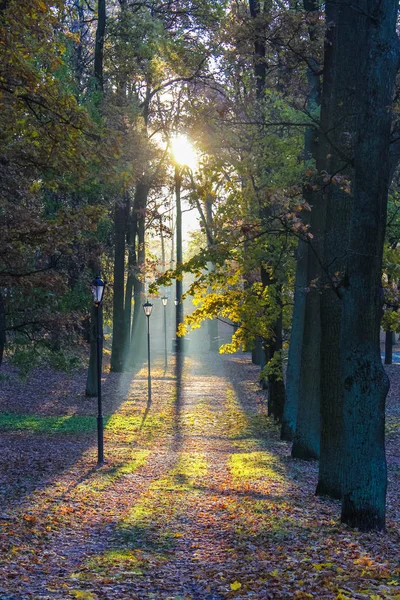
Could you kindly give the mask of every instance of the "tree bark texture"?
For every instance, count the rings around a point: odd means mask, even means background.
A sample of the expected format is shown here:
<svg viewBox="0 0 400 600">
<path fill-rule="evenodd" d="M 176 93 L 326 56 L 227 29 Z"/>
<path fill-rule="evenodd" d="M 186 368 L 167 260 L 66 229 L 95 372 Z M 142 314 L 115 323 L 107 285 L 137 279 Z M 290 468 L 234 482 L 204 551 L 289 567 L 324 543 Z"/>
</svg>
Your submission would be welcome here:
<svg viewBox="0 0 400 600">
<path fill-rule="evenodd" d="M 319 291 L 315 286 L 320 286 L 320 265 L 317 254 L 322 243 L 322 216 L 321 195 L 312 190 L 311 186 L 305 186 L 303 193 L 305 199 L 312 208 L 310 218 L 306 215 L 305 224 L 309 224 L 313 237 L 311 242 L 302 248 L 302 255 L 297 264 L 295 302 L 288 369 L 288 383 L 291 393 L 287 397 L 288 405 L 286 409 L 293 417 L 297 406 L 297 411 L 294 423 L 296 427 L 293 437 L 292 457 L 307 459 L 318 458 L 320 450 L 320 327 L 319 319 L 320 309 Z M 312 113 L 320 106 L 320 79 L 316 62 L 312 59 L 307 68 L 307 84 L 309 95 L 307 101 L 307 109 Z M 320 143 L 316 130 L 309 127 L 305 133 L 305 160 L 316 159 Z M 304 0 L 304 8 L 309 14 L 320 9 L 316 0 Z M 314 40 L 315 32 L 314 25 L 310 24 L 308 29 L 310 40 Z M 296 286 L 298 277 L 300 288 Z M 303 295 L 298 291 L 303 287 Z M 289 429 L 288 437 L 292 434 Z"/>
<path fill-rule="evenodd" d="M 385 357 L 384 362 L 387 366 L 388 365 L 392 364 L 393 338 L 393 332 L 390 330 L 386 330 L 385 333 Z"/>
<path fill-rule="evenodd" d="M 300 388 L 301 358 L 304 329 L 305 310 L 307 294 L 306 292 L 307 284 L 307 265 L 308 247 L 306 242 L 299 240 L 297 252 L 297 257 L 293 311 L 286 377 L 286 384 L 285 399 L 281 430 L 281 440 L 293 441 L 296 429 L 297 415 L 299 402 Z"/>
<path fill-rule="evenodd" d="M 272 2 L 260 2 L 260 0 L 249 0 L 250 15 L 254 25 L 254 37 L 253 68 L 256 86 L 257 111 L 258 109 L 263 117 L 263 109 L 267 70 L 266 59 L 266 17 L 271 10 Z M 282 421 L 283 410 L 285 395 L 285 387 L 283 379 L 271 373 L 268 377 L 268 401 L 269 411 L 278 422 Z M 281 312 L 272 326 L 271 339 L 265 341 L 264 346 L 265 360 L 267 364 L 278 352 L 281 357 L 282 345 L 282 315 Z M 268 274 L 263 265 L 260 266 L 263 287 L 276 285 L 277 281 Z M 260 217 L 262 221 L 267 221 L 270 214 L 270 207 L 260 205 Z M 265 171 L 264 166 L 260 164 L 259 175 L 261 179 Z M 261 127 L 260 136 L 264 134 Z"/>
<path fill-rule="evenodd" d="M 134 272 L 136 261 L 136 243 L 137 221 L 135 212 L 131 209 L 130 200 L 128 200 L 127 211 L 127 222 L 126 243 L 128 254 L 127 277 L 125 289 L 124 316 L 124 329 L 125 333 L 124 350 L 124 362 L 126 367 L 128 367 L 129 360 L 130 344 L 132 320 L 133 283 L 134 277 Z"/>
<path fill-rule="evenodd" d="M 125 272 L 125 246 L 126 224 L 126 196 L 116 201 L 114 211 L 114 285 L 113 308 L 113 331 L 111 361 L 111 371 L 118 372 L 122 372 L 124 367 L 125 329 L 124 308 Z"/>
<path fill-rule="evenodd" d="M 103 91 L 104 87 L 103 66 L 104 46 L 104 42 L 106 22 L 106 4 L 105 0 L 98 0 L 98 19 L 96 31 L 95 42 L 94 71 L 94 75 L 99 89 Z"/>
<path fill-rule="evenodd" d="M 256 365 L 261 366 L 262 362 L 265 362 L 265 358 L 261 355 L 264 353 L 263 342 L 261 337 L 257 335 L 254 343 L 254 347 L 252 349 L 252 363 Z"/>
<path fill-rule="evenodd" d="M 3 296 L 0 291 L 0 366 L 1 366 L 3 358 L 6 340 L 6 319 L 4 301 Z"/>
<path fill-rule="evenodd" d="M 205 200 L 206 218 L 205 226 L 207 233 L 207 246 L 210 250 L 214 243 L 214 225 L 213 210 L 212 210 L 215 199 L 212 194 L 208 193 Z M 219 338 L 218 321 L 215 317 L 208 322 L 209 346 L 210 351 L 219 351 Z M 208 262 L 207 267 L 210 272 L 215 268 L 213 262 Z"/>
<path fill-rule="evenodd" d="M 283 415 L 285 396 L 285 387 L 283 378 L 282 363 L 281 359 L 283 339 L 282 330 L 282 310 L 281 301 L 282 291 L 281 286 L 277 284 L 275 280 L 272 281 L 269 274 L 262 265 L 261 270 L 261 279 L 264 288 L 270 286 L 271 295 L 273 292 L 275 296 L 275 301 L 279 307 L 278 315 L 273 324 L 272 336 L 263 342 L 265 362 L 260 364 L 261 368 L 269 364 L 274 358 L 274 363 L 278 356 L 278 361 L 273 372 L 268 373 L 267 381 L 268 399 L 268 415 L 273 416 L 276 421 L 281 423 Z M 265 389 L 265 383 L 262 381 L 263 389 Z"/>
<path fill-rule="evenodd" d="M 145 212 L 147 203 L 149 188 L 148 183 L 141 181 L 137 183 L 133 207 L 133 218 L 135 225 L 136 237 L 134 259 L 131 265 L 132 266 L 131 273 L 133 280 L 133 289 L 134 299 L 133 314 L 131 334 L 131 354 L 133 361 L 140 360 L 146 355 L 144 353 L 146 329 L 145 316 L 143 312 L 142 306 L 144 287 L 141 270 L 145 262 Z"/>
<path fill-rule="evenodd" d="M 281 432 L 281 440 L 293 441 L 295 434 L 300 393 L 300 382 L 302 347 L 304 332 L 304 324 L 308 282 L 307 278 L 308 244 L 303 240 L 299 240 L 297 251 L 296 276 L 295 281 L 294 302 L 286 379 L 286 386 L 285 401 Z M 311 114 L 320 106 L 320 77 L 318 73 L 319 69 L 316 61 L 312 60 L 307 69 L 307 84 L 308 90 L 307 109 Z M 306 164 L 317 157 L 318 138 L 315 128 L 310 127 L 305 132 L 304 145 L 305 160 Z M 304 10 L 311 14 L 320 9 L 317 0 L 304 0 Z M 303 197 L 311 206 L 313 202 L 313 193 L 309 186 L 304 186 Z M 309 37 L 312 42 L 316 34 L 314 25 L 309 25 Z M 303 221 L 305 225 L 309 224 L 308 214 L 304 212 Z"/>
<path fill-rule="evenodd" d="M 343 465 L 343 387 L 340 358 L 341 318 L 342 307 L 338 289 L 344 273 L 348 248 L 349 226 L 352 204 L 352 199 L 349 191 L 344 191 L 346 184 L 334 180 L 336 174 L 351 179 L 358 97 L 354 86 L 357 76 L 358 62 L 348 60 L 349 52 L 347 37 L 351 34 L 353 22 L 349 21 L 345 27 L 339 30 L 331 24 L 332 7 L 328 7 L 326 16 L 327 28 L 324 52 L 324 73 L 321 108 L 321 139 L 317 164 L 318 172 L 327 174 L 321 181 L 321 196 L 324 226 L 324 234 L 321 260 L 322 264 L 320 289 L 321 300 L 321 446 L 317 494 L 340 498 L 342 493 Z"/>
<path fill-rule="evenodd" d="M 293 458 L 298 458 L 308 460 L 319 458 L 320 448 L 320 366 L 319 362 L 321 337 L 320 332 L 320 297 L 318 288 L 310 286 L 307 291 L 304 319 L 304 331 L 301 355 L 300 386 L 299 402 L 297 416 L 296 430 L 291 453 Z M 319 276 L 320 268 L 314 249 L 308 252 L 307 280 L 312 281 Z M 314 245 L 318 241 L 317 227 L 319 216 L 317 202 L 311 215 L 311 227 Z"/>
<path fill-rule="evenodd" d="M 175 190 L 176 212 L 176 267 L 177 269 L 182 266 L 183 257 L 182 236 L 182 220 L 181 197 L 182 171 L 181 166 L 177 165 L 175 167 Z M 180 325 L 183 321 L 183 302 L 182 298 L 183 286 L 182 277 L 176 277 L 176 299 L 178 302 L 176 306 L 175 321 L 176 319 L 176 352 L 178 353 L 183 350 L 183 339 L 177 335 L 178 330 Z"/>
<path fill-rule="evenodd" d="M 268 414 L 273 416 L 278 423 L 282 423 L 285 398 L 285 386 L 284 384 L 282 368 L 280 368 L 280 373 L 269 373 L 267 380 Z M 274 332 L 276 337 L 272 340 L 268 340 L 268 344 L 265 345 L 265 362 L 266 364 L 278 355 L 281 363 L 282 343 L 282 311 L 274 325 Z M 265 389 L 265 383 L 263 380 L 262 383 L 263 389 Z M 263 369 L 265 365 L 261 365 Z"/>
<path fill-rule="evenodd" d="M 320 304 L 321 267 L 320 258 L 322 254 L 323 240 L 324 211 L 323 204 L 320 194 L 314 193 L 313 198 L 310 226 L 313 237 L 309 244 L 307 255 L 307 283 L 304 316 L 304 327 L 302 341 L 298 406 L 296 426 L 292 449 L 292 457 L 308 460 L 320 458 L 320 432 L 321 428 L 320 409 L 321 376 L 320 363 L 321 339 Z"/>
<path fill-rule="evenodd" d="M 341 333 L 342 363 L 344 386 L 344 490 L 341 521 L 362 530 L 382 530 L 385 526 L 385 504 L 387 480 L 384 439 L 385 399 L 390 385 L 381 363 L 379 337 L 383 298 L 381 286 L 381 274 L 389 178 L 389 147 L 391 120 L 390 106 L 392 102 L 396 72 L 398 67 L 398 40 L 396 34 L 396 22 L 398 2 L 391 0 L 356 0 L 350 4 L 335 4 L 328 2 L 329 12 L 337 30 L 348 29 L 349 35 L 344 41 L 348 49 L 347 56 L 357 63 L 357 78 L 353 83 L 357 93 L 357 123 L 354 142 L 353 204 L 349 236 L 349 247 L 343 290 L 342 329 Z"/>
</svg>

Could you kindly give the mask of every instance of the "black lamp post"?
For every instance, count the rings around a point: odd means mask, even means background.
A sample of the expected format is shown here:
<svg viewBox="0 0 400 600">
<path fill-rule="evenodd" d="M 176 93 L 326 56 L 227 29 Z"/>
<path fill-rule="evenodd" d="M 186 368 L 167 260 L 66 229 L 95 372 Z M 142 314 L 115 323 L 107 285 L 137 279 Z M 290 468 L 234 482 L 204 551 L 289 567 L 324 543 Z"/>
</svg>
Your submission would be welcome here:
<svg viewBox="0 0 400 600">
<path fill-rule="evenodd" d="M 101 343 L 101 329 L 100 308 L 102 303 L 105 286 L 105 282 L 98 276 L 92 281 L 91 285 L 96 311 L 97 337 L 97 386 L 98 408 L 97 424 L 98 444 L 98 466 L 104 465 L 104 430 L 102 408 L 101 379 L 102 350 Z"/>
<path fill-rule="evenodd" d="M 164 338 L 165 358 L 165 364 L 164 368 L 166 372 L 168 362 L 167 355 L 167 330 L 166 309 L 168 300 L 167 296 L 164 295 L 161 299 L 164 309 Z"/>
<path fill-rule="evenodd" d="M 151 374 L 150 351 L 150 324 L 149 326 L 151 312 L 152 312 L 153 305 L 147 300 L 143 305 L 144 312 L 147 318 L 147 330 L 148 352 L 148 403 L 151 404 Z"/>
</svg>

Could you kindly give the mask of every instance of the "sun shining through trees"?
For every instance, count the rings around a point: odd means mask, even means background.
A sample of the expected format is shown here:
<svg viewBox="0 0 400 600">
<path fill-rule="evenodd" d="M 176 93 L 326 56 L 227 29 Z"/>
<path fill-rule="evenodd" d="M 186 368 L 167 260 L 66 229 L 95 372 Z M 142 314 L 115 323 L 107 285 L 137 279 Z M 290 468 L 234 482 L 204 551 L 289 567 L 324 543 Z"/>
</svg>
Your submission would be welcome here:
<svg viewBox="0 0 400 600">
<path fill-rule="evenodd" d="M 183 167 L 187 167 L 193 170 L 197 167 L 197 155 L 194 147 L 186 135 L 182 134 L 178 134 L 171 139 L 171 146 L 172 156 L 175 163 Z"/>
<path fill-rule="evenodd" d="M 397 558 L 400 521 L 399 413 L 399 353 L 392 354 L 393 334 L 400 331 L 400 157 L 398 0 L 305 1 L 153 0 L 0 0 L 0 455 L 0 598 L 72 600 L 169 600 L 301 599 L 336 600 L 400 599 L 400 571 Z M 93 306 L 89 283 L 98 276 L 108 284 L 99 311 Z M 104 447 L 105 464 L 95 468 L 95 449 Z M 142 311 L 147 298 L 154 307 L 150 317 Z M 379 354 L 385 348 L 385 367 Z"/>
</svg>

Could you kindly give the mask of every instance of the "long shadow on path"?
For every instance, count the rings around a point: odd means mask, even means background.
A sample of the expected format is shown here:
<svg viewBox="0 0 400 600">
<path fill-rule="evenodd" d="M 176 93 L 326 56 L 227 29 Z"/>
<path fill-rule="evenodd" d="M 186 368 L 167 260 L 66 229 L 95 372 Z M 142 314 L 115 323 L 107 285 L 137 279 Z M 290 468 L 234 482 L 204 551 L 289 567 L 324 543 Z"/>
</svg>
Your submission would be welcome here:
<svg viewBox="0 0 400 600">
<path fill-rule="evenodd" d="M 25 497 L 54 484 L 62 475 L 70 470 L 92 448 L 92 466 L 82 464 L 83 471 L 74 477 L 70 487 L 77 485 L 92 475 L 96 464 L 97 398 L 86 398 L 82 392 L 77 396 L 77 390 L 83 389 L 87 372 L 76 373 L 77 382 L 70 376 L 61 375 L 49 372 L 46 378 L 46 371 L 39 377 L 35 373 L 25 383 L 18 380 L 11 380 L 9 384 L 11 390 L 15 385 L 15 393 L 32 399 L 32 403 L 18 403 L 14 407 L 2 401 L 2 409 L 6 412 L 0 413 L 0 451 L 2 458 L 0 469 L 0 499 L 3 515 L 12 515 L 19 503 L 23 502 Z M 130 389 L 142 367 L 138 365 L 135 370 L 129 373 L 107 373 L 103 375 L 103 410 L 105 427 L 113 414 L 117 412 L 129 394 Z M 15 409 L 24 410 L 23 414 L 18 413 Z M 106 460 L 108 448 L 106 443 L 105 450 Z"/>
</svg>

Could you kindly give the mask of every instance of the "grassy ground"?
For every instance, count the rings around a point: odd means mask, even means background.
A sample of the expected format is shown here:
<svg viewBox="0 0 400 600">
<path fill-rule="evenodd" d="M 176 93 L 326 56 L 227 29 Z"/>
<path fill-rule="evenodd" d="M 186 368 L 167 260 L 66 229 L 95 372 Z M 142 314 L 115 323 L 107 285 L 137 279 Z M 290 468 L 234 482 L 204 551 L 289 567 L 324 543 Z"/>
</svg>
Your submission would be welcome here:
<svg viewBox="0 0 400 600">
<path fill-rule="evenodd" d="M 108 374 L 105 381 L 105 466 L 96 470 L 96 400 L 86 400 L 79 390 L 85 374 L 72 377 L 42 373 L 22 384 L 12 377 L 0 405 L 1 450 L 3 458 L 0 476 L 0 600 L 51 599 L 102 599 L 213 600 L 233 598 L 278 599 L 400 599 L 399 537 L 400 525 L 398 502 L 399 480 L 398 444 L 399 436 L 399 407 L 395 396 L 389 401 L 388 438 L 389 471 L 388 534 L 361 534 L 339 525 L 340 503 L 314 497 L 318 465 L 290 459 L 290 446 L 280 441 L 277 428 L 266 418 L 264 394 L 257 387 L 257 371 L 246 356 L 221 357 L 209 354 L 186 357 L 178 366 L 171 362 L 165 374 L 162 358 L 154 360 L 152 404 L 147 401 L 147 372 L 145 367 L 133 376 Z"/>
</svg>

